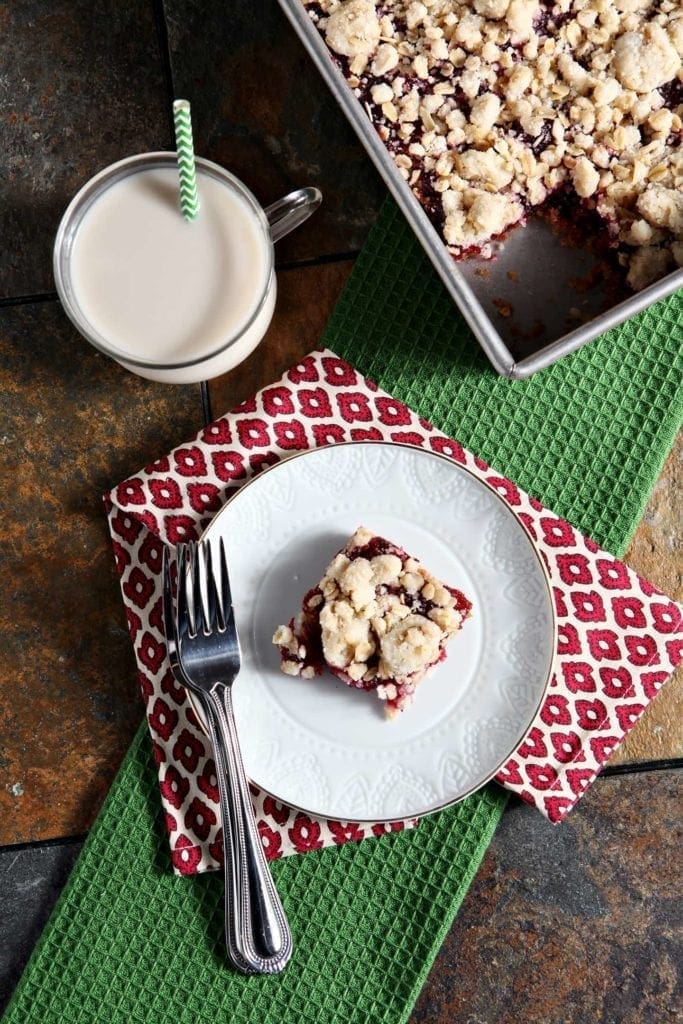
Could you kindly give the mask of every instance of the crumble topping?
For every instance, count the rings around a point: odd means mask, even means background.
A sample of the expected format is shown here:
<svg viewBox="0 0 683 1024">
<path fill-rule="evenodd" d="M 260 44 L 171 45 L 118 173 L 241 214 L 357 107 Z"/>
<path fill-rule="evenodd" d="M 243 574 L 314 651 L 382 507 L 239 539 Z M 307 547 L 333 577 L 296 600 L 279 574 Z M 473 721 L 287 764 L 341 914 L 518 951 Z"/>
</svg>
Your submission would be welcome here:
<svg viewBox="0 0 683 1024">
<path fill-rule="evenodd" d="M 278 626 L 271 641 L 279 647 L 283 673 L 310 679 L 326 667 L 350 686 L 375 691 L 391 717 L 412 703 L 415 686 L 431 668 L 445 658 L 445 644 L 461 627 L 471 610 L 471 602 L 459 591 L 444 585 L 398 546 L 361 526 L 327 567 L 320 583 L 305 595 L 301 613 L 288 624 Z"/>
<path fill-rule="evenodd" d="M 453 257 L 494 254 L 490 242 L 562 189 L 596 212 L 604 225 L 606 239 L 628 271 L 628 283 L 637 291 L 680 264 L 683 236 L 681 208 L 683 180 L 682 120 L 683 116 L 683 9 L 673 0 L 407 0 L 302 0 L 403 176 L 425 208 Z"/>
<path fill-rule="evenodd" d="M 373 0 L 350 0 L 331 15 L 326 24 L 326 33 L 329 45 L 336 53 L 351 57 L 368 55 L 375 49 L 380 39 L 380 27 Z"/>
<path fill-rule="evenodd" d="M 680 67 L 680 57 L 665 30 L 659 23 L 645 24 L 644 32 L 629 31 L 618 37 L 614 45 L 612 64 L 615 76 L 623 88 L 646 94 L 668 83 L 677 73 Z"/>
</svg>

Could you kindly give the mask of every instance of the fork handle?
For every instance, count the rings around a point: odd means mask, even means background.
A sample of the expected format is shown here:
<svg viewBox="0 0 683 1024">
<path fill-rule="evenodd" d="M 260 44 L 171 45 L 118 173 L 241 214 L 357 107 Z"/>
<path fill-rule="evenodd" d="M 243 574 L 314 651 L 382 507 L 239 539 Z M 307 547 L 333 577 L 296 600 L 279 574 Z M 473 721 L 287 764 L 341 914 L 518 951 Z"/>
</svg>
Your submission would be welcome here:
<svg viewBox="0 0 683 1024">
<path fill-rule="evenodd" d="M 279 973 L 290 959 L 293 944 L 291 932 L 268 866 L 254 816 L 252 803 L 239 745 L 233 710 L 231 688 L 218 681 L 206 695 L 205 705 L 215 756 L 223 826 L 225 885 L 225 924 L 228 953 L 235 966 L 245 973 Z"/>
</svg>

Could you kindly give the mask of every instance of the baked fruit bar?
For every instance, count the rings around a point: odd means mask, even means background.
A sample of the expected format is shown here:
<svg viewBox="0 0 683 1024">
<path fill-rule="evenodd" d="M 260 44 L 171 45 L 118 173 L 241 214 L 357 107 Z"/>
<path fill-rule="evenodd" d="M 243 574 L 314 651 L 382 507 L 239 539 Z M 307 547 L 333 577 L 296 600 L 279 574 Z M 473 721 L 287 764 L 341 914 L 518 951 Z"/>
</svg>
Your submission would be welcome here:
<svg viewBox="0 0 683 1024">
<path fill-rule="evenodd" d="M 321 581 L 304 595 L 301 612 L 286 625 L 278 626 L 272 640 L 279 648 L 283 673 L 310 679 L 326 668 L 350 687 L 373 691 L 385 704 L 387 716 L 392 717 L 413 703 L 416 686 L 433 667 L 446 658 L 446 645 L 471 614 L 472 605 L 462 592 L 441 582 L 399 546 L 360 527 L 327 567 Z"/>
<path fill-rule="evenodd" d="M 331 53 L 397 166 L 455 258 L 495 255 L 495 241 L 538 207 L 572 225 L 577 213 L 588 223 L 600 248 L 615 250 L 633 290 L 638 290 L 683 263 L 683 70 L 683 6 L 676 0 L 346 0 L 302 0 Z"/>
</svg>

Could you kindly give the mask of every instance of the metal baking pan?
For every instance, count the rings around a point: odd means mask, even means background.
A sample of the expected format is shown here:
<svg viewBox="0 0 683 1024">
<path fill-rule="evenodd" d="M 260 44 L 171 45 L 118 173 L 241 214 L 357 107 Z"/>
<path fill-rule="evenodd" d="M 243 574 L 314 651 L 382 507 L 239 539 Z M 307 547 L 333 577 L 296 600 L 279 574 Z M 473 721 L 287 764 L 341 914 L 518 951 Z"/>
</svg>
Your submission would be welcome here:
<svg viewBox="0 0 683 1024">
<path fill-rule="evenodd" d="M 606 264 L 586 250 L 574 246 L 543 217 L 530 216 L 526 225 L 512 230 L 494 260 L 468 259 L 455 262 L 406 181 L 402 178 L 362 106 L 349 87 L 300 0 L 278 0 L 284 12 L 367 151 L 442 280 L 496 371 L 503 376 L 516 379 L 529 377 L 683 286 L 683 269 L 679 269 L 635 294 L 608 273 Z"/>
</svg>

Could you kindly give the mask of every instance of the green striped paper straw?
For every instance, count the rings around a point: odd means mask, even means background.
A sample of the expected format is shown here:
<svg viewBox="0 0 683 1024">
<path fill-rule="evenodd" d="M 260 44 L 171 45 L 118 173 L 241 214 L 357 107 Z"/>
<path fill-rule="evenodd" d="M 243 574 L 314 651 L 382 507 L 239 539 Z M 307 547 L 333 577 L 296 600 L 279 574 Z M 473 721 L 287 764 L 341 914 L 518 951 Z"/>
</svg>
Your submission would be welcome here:
<svg viewBox="0 0 683 1024">
<path fill-rule="evenodd" d="M 173 104 L 173 108 L 179 179 L 180 207 L 185 219 L 192 220 L 197 216 L 200 206 L 197 188 L 197 180 L 190 111 L 190 103 L 186 100 L 176 100 Z"/>
</svg>

